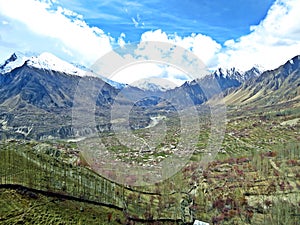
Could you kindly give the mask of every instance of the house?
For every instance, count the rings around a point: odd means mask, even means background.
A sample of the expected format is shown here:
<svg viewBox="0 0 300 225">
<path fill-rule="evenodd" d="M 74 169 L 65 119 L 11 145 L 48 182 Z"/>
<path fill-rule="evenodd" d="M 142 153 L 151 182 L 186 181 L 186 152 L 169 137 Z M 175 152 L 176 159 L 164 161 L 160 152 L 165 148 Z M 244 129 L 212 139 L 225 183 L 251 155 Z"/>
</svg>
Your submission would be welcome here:
<svg viewBox="0 0 300 225">
<path fill-rule="evenodd" d="M 204 222 L 197 220 L 195 220 L 193 225 L 209 225 L 209 223 Z"/>
</svg>

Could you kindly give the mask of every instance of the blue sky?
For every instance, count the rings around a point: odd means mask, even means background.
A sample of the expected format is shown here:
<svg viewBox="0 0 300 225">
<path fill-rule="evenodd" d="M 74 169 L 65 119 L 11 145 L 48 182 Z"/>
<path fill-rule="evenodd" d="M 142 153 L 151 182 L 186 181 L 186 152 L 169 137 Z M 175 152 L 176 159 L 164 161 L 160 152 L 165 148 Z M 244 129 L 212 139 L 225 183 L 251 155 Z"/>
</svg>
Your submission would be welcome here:
<svg viewBox="0 0 300 225">
<path fill-rule="evenodd" d="M 159 0 L 129 1 L 124 1 L 114 0 L 108 1 L 90 0 L 86 1 L 80 0 L 60 0 L 61 5 L 78 13 L 84 16 L 85 20 L 89 25 L 99 27 L 116 38 L 121 32 L 125 33 L 128 41 L 139 41 L 140 37 L 145 31 L 152 30 L 161 29 L 169 34 L 176 33 L 181 36 L 187 36 L 193 33 L 200 33 L 210 36 L 219 43 L 223 43 L 227 40 L 237 38 L 250 32 L 249 27 L 259 23 L 266 15 L 269 8 L 274 2 L 274 0 L 233 0 L 229 1 L 219 0 L 199 0 L 171 0 L 163 1 Z"/>
<path fill-rule="evenodd" d="M 89 66 L 102 56 L 118 47 L 122 47 L 128 43 L 138 43 L 144 41 L 161 41 L 175 44 L 190 50 L 202 60 L 208 68 L 212 70 L 221 67 L 227 68 L 236 67 L 242 70 L 248 70 L 256 64 L 268 70 L 275 68 L 294 56 L 300 54 L 300 0 L 294 0 L 189 0 L 170 0 L 166 1 L 156 0 L 56 0 L 0 0 L 0 61 L 4 60 L 15 51 L 28 52 L 50 52 L 63 59 Z"/>
</svg>

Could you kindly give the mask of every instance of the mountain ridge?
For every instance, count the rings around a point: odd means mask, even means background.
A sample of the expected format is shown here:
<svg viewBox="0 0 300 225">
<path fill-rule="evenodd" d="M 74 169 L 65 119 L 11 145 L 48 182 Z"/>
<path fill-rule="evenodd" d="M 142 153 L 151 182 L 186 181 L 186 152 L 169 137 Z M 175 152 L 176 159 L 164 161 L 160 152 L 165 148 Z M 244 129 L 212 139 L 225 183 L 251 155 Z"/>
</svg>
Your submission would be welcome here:
<svg viewBox="0 0 300 225">
<path fill-rule="evenodd" d="M 299 99 L 300 93 L 300 56 L 298 55 L 289 60 L 285 63 L 277 68 L 273 70 L 268 70 L 264 72 L 258 77 L 254 79 L 248 81 L 242 84 L 240 88 L 230 91 L 225 97 L 225 101 L 229 104 L 237 105 L 254 104 L 267 105 L 271 104 L 275 104 L 284 101 L 291 101 L 294 99 Z"/>
<path fill-rule="evenodd" d="M 116 88 L 121 89 L 127 85 L 121 83 L 110 80 L 81 65 L 67 62 L 48 52 L 44 52 L 40 54 L 26 54 L 19 52 L 14 52 L 0 67 L 0 74 L 4 74 L 10 72 L 15 69 L 24 65 L 25 64 L 31 67 L 41 69 L 54 71 L 64 73 L 70 75 L 83 77 L 85 76 L 98 77 L 108 83 L 112 86 Z"/>
</svg>

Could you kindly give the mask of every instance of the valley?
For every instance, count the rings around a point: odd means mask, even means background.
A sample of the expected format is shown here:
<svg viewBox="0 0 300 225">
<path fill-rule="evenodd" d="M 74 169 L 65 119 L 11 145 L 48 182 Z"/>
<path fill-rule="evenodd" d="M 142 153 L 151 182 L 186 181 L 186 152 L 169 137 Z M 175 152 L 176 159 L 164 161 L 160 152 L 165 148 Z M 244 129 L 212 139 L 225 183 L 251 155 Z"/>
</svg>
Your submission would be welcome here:
<svg viewBox="0 0 300 225">
<path fill-rule="evenodd" d="M 78 151 L 76 143 L 60 141 L 49 141 L 45 142 L 8 140 L 1 142 L 1 195 L 7 197 L 10 192 L 21 200 L 14 203 L 16 214 L 9 214 L 5 213 L 8 207 L 12 207 L 10 203 L 2 205 L 1 221 L 13 224 L 20 220 L 24 224 L 29 223 L 33 215 L 40 223 L 51 224 L 51 220 L 64 223 L 73 211 L 63 211 L 48 214 L 46 222 L 39 216 L 39 211 L 46 213 L 45 208 L 39 206 L 33 207 L 40 201 L 48 205 L 53 212 L 67 203 L 68 210 L 73 208 L 77 215 L 84 215 L 73 219 L 76 224 L 81 220 L 89 221 L 88 213 L 94 216 L 96 222 L 99 217 L 105 225 L 109 220 L 107 215 L 112 215 L 111 224 L 125 223 L 132 224 L 191 224 L 195 218 L 215 224 L 277 224 L 279 220 L 287 224 L 296 224 L 299 218 L 300 186 L 299 122 L 290 124 L 285 122 L 300 118 L 300 108 L 294 102 L 285 105 L 285 110 L 280 106 L 268 107 L 268 111 L 262 107 L 254 108 L 250 110 L 238 109 L 231 109 L 228 113 L 228 123 L 225 138 L 221 149 L 214 160 L 205 167 L 201 167 L 199 163 L 204 154 L 205 142 L 199 141 L 198 146 L 190 160 L 182 170 L 170 178 L 154 185 L 137 187 L 131 186 L 122 186 L 96 174 Z M 23 189 L 30 193 L 35 197 L 19 193 Z M 145 155 L 137 155 L 138 160 L 145 160 Z M 119 158 L 126 160 L 126 154 L 118 154 Z M 18 185 L 8 189 L 4 185 Z M 134 181 L 135 177 L 127 177 Z M 81 206 L 85 211 L 80 211 Z"/>
<path fill-rule="evenodd" d="M 64 72 L 37 68 L 27 62 L 9 72 L 0 75 L 0 197 L 0 224 L 192 224 L 197 219 L 214 225 L 229 224 L 279 224 L 294 225 L 298 223 L 300 212 L 300 133 L 300 94 L 300 58 L 297 56 L 276 69 L 258 75 L 256 69 L 248 78 L 229 71 L 222 75 L 221 70 L 205 77 L 198 84 L 197 80 L 186 82 L 180 87 L 162 92 L 151 92 L 128 86 L 119 89 L 97 77 L 69 75 Z M 199 84 L 209 86 L 214 79 L 223 85 L 217 90 L 212 90 L 207 97 Z"/>
</svg>

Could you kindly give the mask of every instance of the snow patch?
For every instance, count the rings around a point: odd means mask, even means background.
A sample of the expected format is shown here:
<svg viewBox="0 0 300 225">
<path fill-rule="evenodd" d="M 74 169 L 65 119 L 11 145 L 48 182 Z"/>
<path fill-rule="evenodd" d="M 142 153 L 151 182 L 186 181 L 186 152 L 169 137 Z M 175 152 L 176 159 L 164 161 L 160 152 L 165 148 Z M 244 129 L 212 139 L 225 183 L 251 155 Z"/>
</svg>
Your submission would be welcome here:
<svg viewBox="0 0 300 225">
<path fill-rule="evenodd" d="M 162 121 L 166 119 L 166 116 L 165 116 L 157 115 L 159 116 L 151 117 L 150 116 L 151 121 L 149 125 L 146 127 L 144 128 L 150 128 L 154 127 L 160 123 Z"/>
</svg>

